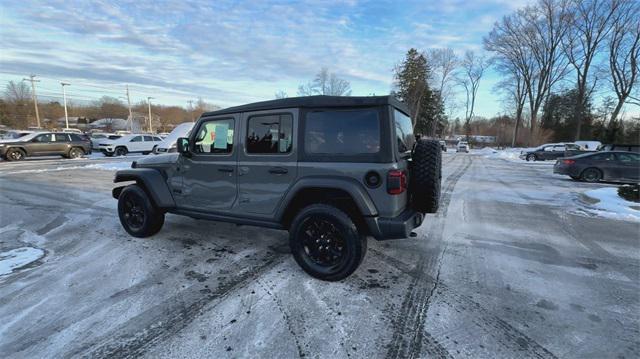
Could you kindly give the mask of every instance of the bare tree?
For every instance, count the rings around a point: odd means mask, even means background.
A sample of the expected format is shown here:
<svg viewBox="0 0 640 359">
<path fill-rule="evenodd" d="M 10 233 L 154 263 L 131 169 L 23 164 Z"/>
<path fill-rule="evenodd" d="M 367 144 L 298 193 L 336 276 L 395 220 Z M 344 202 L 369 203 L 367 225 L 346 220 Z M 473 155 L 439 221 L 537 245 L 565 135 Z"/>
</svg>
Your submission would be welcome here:
<svg viewBox="0 0 640 359">
<path fill-rule="evenodd" d="M 31 109 L 33 106 L 31 95 L 31 91 L 29 87 L 25 82 L 19 81 L 20 82 L 9 81 L 5 89 L 4 97 L 6 101 L 6 105 L 9 119 L 8 124 L 13 127 L 17 127 L 24 128 L 28 127 L 28 119 L 31 114 Z"/>
<path fill-rule="evenodd" d="M 577 101 L 575 105 L 574 120 L 576 127 L 575 140 L 579 140 L 581 136 L 582 125 L 584 120 L 585 105 L 597 83 L 597 77 L 590 76 L 590 72 L 594 59 L 602 49 L 602 43 L 611 30 L 621 1 L 617 0 L 604 1 L 600 0 L 571 0 L 571 16 L 566 18 L 570 20 L 570 25 L 567 34 L 563 39 L 563 48 L 569 62 L 575 70 L 576 76 Z"/>
<path fill-rule="evenodd" d="M 526 100 L 526 91 L 523 78 L 516 72 L 512 72 L 510 75 L 498 83 L 496 87 L 497 91 L 502 92 L 506 95 L 506 99 L 509 106 L 513 106 L 513 110 L 515 115 L 515 122 L 512 141 L 510 145 L 514 148 L 518 137 L 519 129 L 523 121 L 523 113 Z M 505 69 L 502 70 L 504 74 Z"/>
<path fill-rule="evenodd" d="M 280 90 L 275 93 L 275 97 L 276 99 L 280 99 L 287 98 L 288 96 L 287 92 L 283 90 Z"/>
<path fill-rule="evenodd" d="M 537 141 L 538 122 L 536 117 L 554 85 L 566 76 L 568 64 L 562 48 L 562 41 L 568 30 L 568 19 L 567 0 L 539 0 L 535 6 L 529 6 L 522 9 L 496 23 L 490 34 L 485 39 L 485 48 L 512 65 L 517 69 L 517 74 L 522 78 L 529 105 L 531 131 L 529 138 L 529 144 Z"/>
<path fill-rule="evenodd" d="M 448 111 L 454 106 L 453 101 L 453 84 L 455 81 L 456 71 L 460 65 L 460 61 L 452 48 L 438 48 L 436 49 L 431 49 L 428 53 L 428 58 L 429 62 L 435 82 L 436 89 L 439 93 Z"/>
<path fill-rule="evenodd" d="M 629 1 L 619 7 L 620 16 L 615 17 L 615 19 L 608 43 L 609 55 L 609 66 L 611 74 L 612 85 L 617 98 L 617 102 L 610 117 L 610 124 L 615 125 L 621 110 L 625 103 L 629 101 L 633 101 L 633 97 L 630 97 L 634 88 L 638 81 L 640 61 L 640 15 L 640 6 L 637 2 Z"/>
<path fill-rule="evenodd" d="M 475 104 L 480 81 L 487 66 L 487 62 L 483 56 L 476 56 L 473 51 L 467 51 L 462 62 L 462 66 L 463 78 L 461 82 L 465 90 L 466 95 L 465 118 L 465 129 L 467 137 L 470 136 L 470 122 L 474 114 Z"/>
<path fill-rule="evenodd" d="M 349 96 L 351 93 L 350 83 L 346 80 L 337 77 L 336 73 L 330 73 L 327 68 L 322 68 L 313 81 L 304 85 L 300 85 L 298 91 L 299 96 L 327 95 L 332 96 Z"/>
</svg>

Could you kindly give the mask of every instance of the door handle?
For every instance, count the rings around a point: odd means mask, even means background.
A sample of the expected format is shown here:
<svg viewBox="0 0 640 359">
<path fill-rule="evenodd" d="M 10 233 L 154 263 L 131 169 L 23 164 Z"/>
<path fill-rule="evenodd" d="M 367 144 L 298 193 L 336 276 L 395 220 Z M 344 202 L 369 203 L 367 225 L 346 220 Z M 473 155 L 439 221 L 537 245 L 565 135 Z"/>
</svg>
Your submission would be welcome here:
<svg viewBox="0 0 640 359">
<path fill-rule="evenodd" d="M 235 170 L 231 167 L 221 167 L 217 169 L 219 170 L 217 171 L 222 172 L 231 173 Z"/>
<path fill-rule="evenodd" d="M 269 173 L 276 174 L 287 174 L 288 172 L 289 171 L 285 168 L 279 167 L 275 167 L 270 169 L 269 168 Z"/>
</svg>

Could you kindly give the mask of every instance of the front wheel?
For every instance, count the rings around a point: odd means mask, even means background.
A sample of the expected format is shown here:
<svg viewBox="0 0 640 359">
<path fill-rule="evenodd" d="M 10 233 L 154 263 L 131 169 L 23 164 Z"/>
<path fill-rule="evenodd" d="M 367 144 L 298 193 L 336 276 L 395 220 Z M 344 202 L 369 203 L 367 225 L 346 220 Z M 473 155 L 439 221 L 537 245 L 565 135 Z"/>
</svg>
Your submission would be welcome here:
<svg viewBox="0 0 640 359">
<path fill-rule="evenodd" d="M 22 150 L 18 148 L 11 148 L 6 152 L 5 157 L 7 161 L 19 161 L 24 159 L 25 157 L 25 152 Z"/>
<path fill-rule="evenodd" d="M 125 156 L 128 152 L 127 148 L 125 147 L 117 147 L 114 152 L 116 156 Z"/>
<path fill-rule="evenodd" d="M 302 209 L 294 219 L 290 228 L 290 247 L 295 260 L 309 275 L 322 280 L 331 281 L 336 281 L 346 278 L 356 270 L 364 258 L 366 251 L 366 237 L 358 232 L 357 228 L 352 219 L 344 212 L 332 206 L 321 204 L 315 204 Z"/>
<path fill-rule="evenodd" d="M 143 189 L 137 185 L 130 185 L 123 189 L 118 198 L 118 213 L 120 221 L 124 229 L 132 236 L 142 238 L 151 236 L 157 233 L 162 227 L 164 223 L 164 213 L 156 207 Z"/>
<path fill-rule="evenodd" d="M 526 156 L 526 160 L 529 161 L 536 161 L 537 159 L 535 155 L 534 154 L 530 154 Z"/>
</svg>

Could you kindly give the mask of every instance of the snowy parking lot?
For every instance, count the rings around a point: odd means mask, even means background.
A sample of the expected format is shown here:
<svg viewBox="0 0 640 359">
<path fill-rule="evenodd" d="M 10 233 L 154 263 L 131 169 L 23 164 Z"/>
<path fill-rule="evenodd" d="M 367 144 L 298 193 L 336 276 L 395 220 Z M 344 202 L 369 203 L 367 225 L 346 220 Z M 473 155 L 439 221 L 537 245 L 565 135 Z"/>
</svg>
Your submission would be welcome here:
<svg viewBox="0 0 640 359">
<path fill-rule="evenodd" d="M 168 215 L 162 231 L 150 239 L 131 238 L 120 226 L 111 192 L 115 170 L 129 167 L 134 156 L 107 159 L 99 154 L 81 160 L 35 159 L 17 163 L 0 162 L 0 354 L 10 358 L 57 357 L 244 357 L 403 358 L 407 357 L 566 358 L 639 357 L 640 353 L 640 208 L 615 196 L 617 185 L 580 183 L 552 173 L 553 162 L 523 162 L 512 152 L 484 150 L 464 154 L 444 153 L 441 209 L 436 215 L 428 215 L 416 238 L 383 242 L 369 241 L 368 253 L 358 272 L 341 282 L 322 282 L 305 275 L 289 254 L 287 232 Z"/>
</svg>

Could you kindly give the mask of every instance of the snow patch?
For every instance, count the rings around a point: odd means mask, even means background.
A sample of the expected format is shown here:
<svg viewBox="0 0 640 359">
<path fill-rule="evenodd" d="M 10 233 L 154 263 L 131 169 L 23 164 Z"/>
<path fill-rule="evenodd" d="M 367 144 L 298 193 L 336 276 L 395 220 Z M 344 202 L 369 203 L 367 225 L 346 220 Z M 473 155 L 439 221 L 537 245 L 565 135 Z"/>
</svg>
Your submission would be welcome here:
<svg viewBox="0 0 640 359">
<path fill-rule="evenodd" d="M 21 247 L 0 253 L 0 277 L 11 273 L 15 270 L 25 266 L 44 257 L 45 252 L 42 249 L 30 247 Z"/>
<path fill-rule="evenodd" d="M 118 162 L 100 163 L 83 165 L 73 166 L 61 166 L 52 168 L 40 169 L 19 170 L 15 171 L 8 171 L 2 173 L 4 174 L 14 174 L 37 173 L 54 172 L 61 171 L 81 169 L 94 169 L 110 171 L 114 171 L 131 168 L 131 162 L 124 161 L 122 162 Z"/>
<path fill-rule="evenodd" d="M 580 210 L 587 213 L 601 217 L 613 219 L 633 221 L 640 222 L 640 204 L 628 201 L 622 198 L 618 194 L 618 188 L 612 187 L 606 187 L 587 191 L 583 193 L 584 199 L 582 200 L 583 206 Z"/>
</svg>

